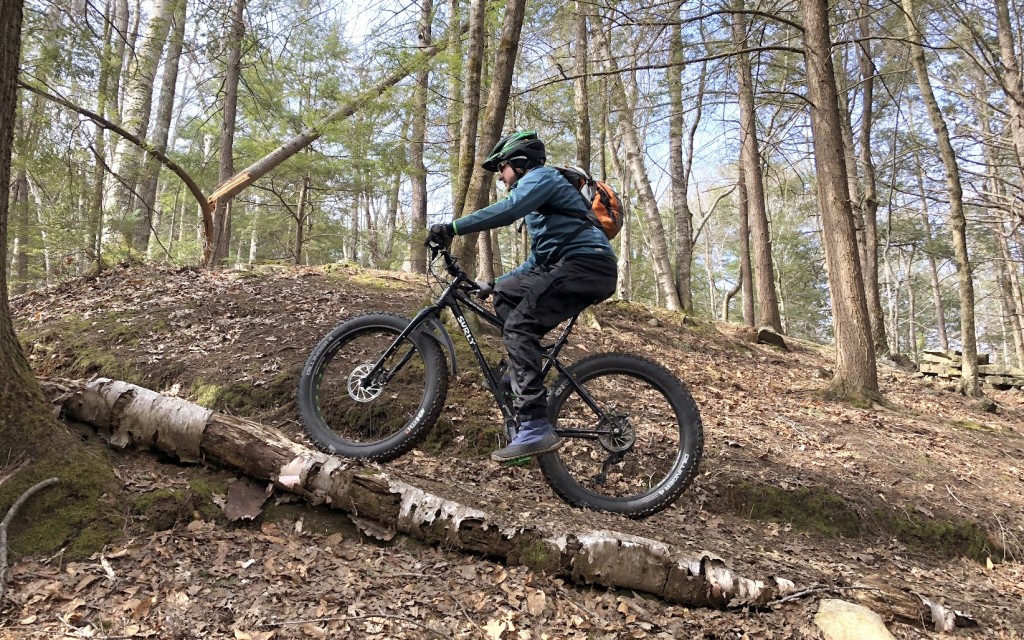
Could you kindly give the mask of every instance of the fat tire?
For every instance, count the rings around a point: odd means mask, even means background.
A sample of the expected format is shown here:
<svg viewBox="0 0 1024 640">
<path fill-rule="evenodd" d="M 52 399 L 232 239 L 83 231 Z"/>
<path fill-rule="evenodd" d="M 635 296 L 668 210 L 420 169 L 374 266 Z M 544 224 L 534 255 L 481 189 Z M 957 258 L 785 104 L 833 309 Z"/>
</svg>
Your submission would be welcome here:
<svg viewBox="0 0 1024 640">
<path fill-rule="evenodd" d="M 573 377 L 582 382 L 607 374 L 629 374 L 645 380 L 662 391 L 675 412 L 680 431 L 681 453 L 666 478 L 672 482 L 665 486 L 661 484 L 653 490 L 641 495 L 619 498 L 595 494 L 579 484 L 563 463 L 557 451 L 537 457 L 539 465 L 546 480 L 558 496 L 573 506 L 611 512 L 634 518 L 644 518 L 665 509 L 673 504 L 695 478 L 702 457 L 704 437 L 702 424 L 698 408 L 686 386 L 668 370 L 659 364 L 635 355 L 616 353 L 601 353 L 584 359 L 569 367 Z M 549 402 L 549 419 L 556 424 L 559 411 L 574 390 L 565 376 L 560 376 L 555 382 Z"/>
<path fill-rule="evenodd" d="M 410 320 L 400 315 L 388 313 L 369 313 L 356 316 L 336 326 L 316 345 L 303 366 L 298 385 L 298 405 L 302 423 L 310 439 L 325 452 L 346 457 L 378 461 L 389 461 L 401 456 L 423 440 L 436 421 L 444 406 L 448 385 L 446 361 L 436 342 L 424 332 L 415 331 L 408 337 L 422 357 L 426 374 L 425 390 L 414 418 L 393 434 L 380 440 L 369 442 L 355 442 L 341 437 L 326 424 L 316 404 L 317 375 L 331 360 L 336 352 L 332 348 L 352 334 L 366 329 L 379 328 L 394 330 L 396 336 L 409 325 Z"/>
</svg>

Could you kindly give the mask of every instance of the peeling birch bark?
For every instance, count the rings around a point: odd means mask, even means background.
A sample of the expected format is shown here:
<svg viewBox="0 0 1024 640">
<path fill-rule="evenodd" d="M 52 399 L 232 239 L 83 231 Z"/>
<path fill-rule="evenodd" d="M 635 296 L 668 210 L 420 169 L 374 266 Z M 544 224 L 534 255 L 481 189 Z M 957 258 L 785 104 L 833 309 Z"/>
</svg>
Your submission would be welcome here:
<svg viewBox="0 0 1024 640">
<path fill-rule="evenodd" d="M 59 397 L 65 415 L 108 432 L 111 446 L 153 449 L 187 460 L 212 460 L 316 503 L 345 511 L 361 520 L 377 522 L 382 528 L 373 534 L 383 538 L 393 532 L 467 552 L 486 554 L 583 583 L 643 591 L 686 606 L 729 608 L 768 606 L 775 599 L 798 590 L 792 581 L 772 576 L 759 581 L 735 574 L 721 559 L 706 551 L 693 555 L 660 541 L 608 530 L 596 530 L 575 534 L 517 525 L 490 514 L 431 493 L 390 476 L 378 466 L 330 456 L 290 440 L 274 428 L 248 420 L 217 413 L 178 398 L 171 398 L 125 382 L 97 379 Z M 931 621 L 936 625 L 968 626 L 969 617 L 907 593 L 896 611 L 882 598 L 871 603 L 884 616 Z"/>
</svg>

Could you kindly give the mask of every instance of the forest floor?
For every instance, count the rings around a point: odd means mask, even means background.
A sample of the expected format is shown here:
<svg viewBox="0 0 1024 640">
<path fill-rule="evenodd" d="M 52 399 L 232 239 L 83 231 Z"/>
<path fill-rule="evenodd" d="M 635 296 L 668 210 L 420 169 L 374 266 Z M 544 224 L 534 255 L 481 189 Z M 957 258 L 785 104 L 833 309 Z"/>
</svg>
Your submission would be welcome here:
<svg viewBox="0 0 1024 640">
<path fill-rule="evenodd" d="M 832 357 L 826 347 L 788 338 L 789 352 L 753 343 L 751 332 L 736 325 L 703 322 L 620 301 L 596 307 L 597 324 L 577 327 L 570 356 L 609 350 L 641 353 L 669 367 L 688 385 L 701 410 L 707 443 L 695 483 L 672 508 L 642 521 L 569 508 L 552 493 L 536 468 L 507 468 L 488 461 L 499 416 L 465 350 L 442 417 L 427 443 L 386 467 L 404 481 L 518 523 L 555 523 L 568 530 L 608 529 L 653 538 L 685 550 L 715 554 L 740 576 L 759 579 L 776 576 L 822 590 L 769 610 L 733 612 L 679 607 L 642 594 L 582 585 L 399 537 L 384 545 L 365 536 L 343 515 L 297 505 L 282 496 L 254 522 L 230 523 L 209 504 L 221 501 L 233 474 L 208 467 L 172 465 L 147 453 L 106 451 L 135 502 L 125 513 L 122 539 L 87 559 L 22 557 L 12 568 L 10 591 L 0 610 L 0 638 L 104 637 L 219 638 L 816 638 L 816 602 L 867 576 L 878 576 L 971 615 L 981 624 L 943 637 L 1024 638 L 1024 393 L 986 390 L 997 407 L 989 413 L 944 382 L 881 365 L 878 373 L 886 404 L 860 407 L 822 398 Z M 39 376 L 78 378 L 96 375 L 121 379 L 269 424 L 305 443 L 294 400 L 298 370 L 313 345 L 333 324 L 363 311 L 386 310 L 410 315 L 429 299 L 424 277 L 335 265 L 331 268 L 266 268 L 251 272 L 120 269 L 12 299 L 16 327 Z M 144 508 L 174 486 L 185 489 L 190 501 L 178 510 Z M 897 638 L 940 637 L 918 624 L 890 623 Z M 500 338 L 484 336 L 490 354 L 499 354 Z"/>
</svg>

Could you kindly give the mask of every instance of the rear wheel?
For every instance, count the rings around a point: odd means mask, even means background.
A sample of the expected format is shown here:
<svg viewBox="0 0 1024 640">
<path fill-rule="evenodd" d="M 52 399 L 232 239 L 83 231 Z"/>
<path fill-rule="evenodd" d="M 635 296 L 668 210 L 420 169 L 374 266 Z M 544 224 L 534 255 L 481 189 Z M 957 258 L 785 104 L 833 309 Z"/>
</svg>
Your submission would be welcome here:
<svg viewBox="0 0 1024 640">
<path fill-rule="evenodd" d="M 421 331 L 414 332 L 400 343 L 376 374 L 370 376 L 377 362 L 408 325 L 410 320 L 393 314 L 373 313 L 356 317 L 336 327 L 316 346 L 304 365 L 299 381 L 298 402 L 303 425 L 311 439 L 326 452 L 342 456 L 386 461 L 400 456 L 421 441 L 432 427 L 444 405 L 448 383 L 444 357 L 436 343 Z"/>
<path fill-rule="evenodd" d="M 703 428 L 697 407 L 686 387 L 664 367 L 643 358 L 622 354 L 600 354 L 577 362 L 569 371 L 603 415 L 599 415 L 570 380 L 563 375 L 555 383 L 549 405 L 550 418 L 565 442 L 560 450 L 539 457 L 539 464 L 548 482 L 559 496 L 575 506 L 603 510 L 633 517 L 645 517 L 669 507 L 695 478 L 703 448 Z"/>
</svg>

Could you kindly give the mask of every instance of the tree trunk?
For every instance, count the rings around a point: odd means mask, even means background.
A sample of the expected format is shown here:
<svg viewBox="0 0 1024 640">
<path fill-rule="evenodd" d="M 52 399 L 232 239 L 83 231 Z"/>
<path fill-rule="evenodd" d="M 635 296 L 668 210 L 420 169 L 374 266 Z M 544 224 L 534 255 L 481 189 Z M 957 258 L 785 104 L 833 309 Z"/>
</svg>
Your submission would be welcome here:
<svg viewBox="0 0 1024 640">
<path fill-rule="evenodd" d="M 303 176 L 297 211 L 295 216 L 296 224 L 293 246 L 293 263 L 301 266 L 304 241 L 303 234 L 307 212 L 310 181 L 309 174 Z"/>
<path fill-rule="evenodd" d="M 102 270 L 102 232 L 104 216 L 104 197 L 107 157 L 106 140 L 107 134 L 104 129 L 96 126 L 94 141 L 95 162 L 93 168 L 93 178 L 86 234 L 86 256 L 93 272 L 98 273 Z M 103 40 L 100 56 L 96 112 L 101 117 L 107 117 L 107 106 L 110 101 L 110 88 L 114 83 L 120 67 L 113 63 L 114 47 L 111 40 L 115 37 L 112 25 L 117 20 L 117 16 L 111 16 L 112 9 L 116 14 L 116 0 L 109 0 L 105 8 Z M 116 91 L 112 101 L 116 104 Z"/>
<path fill-rule="evenodd" d="M 917 311 L 915 287 L 914 267 L 916 256 L 916 249 L 912 247 L 911 255 L 908 261 L 908 271 L 907 275 L 908 289 L 908 336 L 910 352 L 914 360 L 917 361 L 919 349 L 917 343 L 918 339 L 917 332 Z"/>
<path fill-rule="evenodd" d="M 44 478 L 59 477 L 59 486 L 28 504 L 10 539 L 10 545 L 15 554 L 30 549 L 53 554 L 66 543 L 68 554 L 81 557 L 83 549 L 78 546 L 80 538 L 97 533 L 92 524 L 108 513 L 117 497 L 118 487 L 111 470 L 101 457 L 86 452 L 80 439 L 74 437 L 56 421 L 42 395 L 14 332 L 7 295 L 7 254 L 10 177 L 23 4 L 22 0 L 0 0 L 0 185 L 5 185 L 0 191 L 0 399 L 0 440 L 3 444 L 5 460 L 28 459 L 30 464 L 0 487 L 0 512 L 5 512 L 24 491 Z M 44 531 L 57 548 L 41 548 Z M 104 493 L 106 501 L 102 506 L 99 499 Z"/>
<path fill-rule="evenodd" d="M 482 231 L 477 234 L 477 255 L 476 274 L 478 279 L 486 281 L 494 281 L 495 279 L 493 248 L 491 239 L 492 235 L 496 235 L 497 229 Z"/>
<path fill-rule="evenodd" d="M 632 183 L 628 172 L 621 162 L 618 150 L 613 146 L 609 154 L 602 151 L 602 155 L 610 155 L 613 170 L 618 177 L 622 188 L 621 194 L 622 199 L 624 219 L 622 228 L 619 235 L 617 287 L 619 299 L 628 301 L 632 299 L 632 269 L 633 231 L 634 223 L 631 207 L 632 199 L 630 195 Z M 615 145 L 610 139 L 608 145 Z"/>
<path fill-rule="evenodd" d="M 141 140 L 146 140 L 149 128 L 155 76 L 169 31 L 173 0 L 153 0 L 152 15 L 143 38 L 137 49 L 137 55 L 129 66 L 125 80 L 125 95 L 121 122 L 124 129 Z M 134 217 L 138 209 L 138 191 L 143 165 L 144 150 L 125 139 L 119 139 L 116 145 L 112 170 L 119 176 L 112 190 L 111 214 L 130 248 L 143 256 L 146 249 L 150 225 L 149 211 L 142 219 Z"/>
<path fill-rule="evenodd" d="M 222 109 L 218 180 L 222 185 L 234 175 L 233 146 L 237 114 L 238 87 L 241 73 L 241 48 L 245 29 L 244 16 L 245 0 L 233 0 L 231 8 L 226 72 L 223 88 L 224 98 Z M 206 266 L 211 267 L 219 266 L 227 258 L 231 233 L 231 223 L 230 208 L 226 206 L 230 201 L 230 197 L 218 199 L 213 211 L 213 233 L 212 246 Z"/>
<path fill-rule="evenodd" d="M 112 115 L 117 115 L 113 119 L 119 122 L 123 122 L 123 104 L 121 90 L 121 81 L 123 77 L 123 68 L 127 61 L 125 53 L 129 36 L 128 32 L 129 24 L 129 8 L 127 0 L 112 0 L 115 4 L 114 11 L 113 28 L 114 32 L 112 36 L 114 44 L 113 56 L 107 59 L 111 67 L 111 75 L 109 88 L 112 105 Z M 114 147 L 116 152 L 116 141 Z"/>
<path fill-rule="evenodd" d="M 675 283 L 681 306 L 687 312 L 693 312 L 693 303 L 691 287 L 691 268 L 693 257 L 693 219 L 688 200 L 688 186 L 692 162 L 694 139 L 699 122 L 703 98 L 703 76 L 698 91 L 693 123 L 689 130 L 689 139 L 684 143 L 684 132 L 685 126 L 683 112 L 682 77 L 684 58 L 680 22 L 672 25 L 670 32 L 670 48 L 671 66 L 666 70 L 669 92 L 670 111 L 669 130 L 669 158 L 673 215 L 675 231 Z M 682 18 L 682 4 L 677 17 Z"/>
<path fill-rule="evenodd" d="M 714 309 L 717 304 L 717 286 L 716 281 L 714 255 L 712 246 L 711 233 L 705 234 L 704 253 L 704 258 L 706 274 L 708 282 L 708 292 L 709 308 Z"/>
<path fill-rule="evenodd" d="M 392 182 L 388 190 L 384 223 L 380 232 L 383 239 L 382 261 L 386 268 L 390 268 L 395 249 L 394 235 L 398 219 L 402 181 L 402 173 L 397 170 L 392 177 Z M 403 142 L 398 145 L 399 150 L 396 155 L 402 158 L 406 157 L 406 146 Z M 408 129 L 403 126 L 403 141 Z M 405 263 L 405 270 L 410 270 L 409 265 Z"/>
<path fill-rule="evenodd" d="M 915 19 L 913 0 L 902 0 L 911 52 L 911 61 L 939 148 L 946 174 L 946 182 L 950 208 L 949 217 L 958 276 L 960 307 L 962 366 L 961 390 L 968 396 L 981 396 L 978 374 L 974 292 L 972 270 L 968 254 L 966 221 L 963 208 L 963 192 L 959 169 L 944 118 L 934 94 L 928 74 L 922 41 L 922 36 Z"/>
<path fill-rule="evenodd" d="M 666 234 L 658 205 L 644 162 L 646 144 L 642 144 L 636 127 L 634 113 L 627 96 L 611 47 L 608 22 L 601 36 L 606 68 L 610 73 L 611 104 L 618 113 L 617 127 L 625 148 L 628 167 L 636 188 L 637 196 L 644 211 L 649 233 L 652 254 L 651 258 L 659 291 L 665 302 L 665 306 L 671 310 L 681 310 L 682 307 L 676 287 L 668 247 Z"/>
<path fill-rule="evenodd" d="M 469 179 L 465 203 L 461 210 L 461 215 L 467 215 L 487 205 L 488 193 L 493 183 L 493 173 L 485 170 L 480 166 L 500 138 L 505 121 L 509 100 L 509 96 L 515 64 L 517 58 L 525 11 L 526 0 L 510 0 L 505 6 L 505 13 L 500 40 L 498 44 L 488 97 L 476 146 L 476 161 L 472 167 L 472 174 Z M 479 240 L 475 237 L 467 237 L 456 249 L 463 264 L 477 264 L 477 247 Z M 464 138 L 469 128 L 467 117 L 464 122 Z M 466 162 L 471 156 L 467 155 L 462 162 Z"/>
<path fill-rule="evenodd" d="M 17 236 L 20 242 L 15 256 L 16 274 L 17 279 L 13 290 L 15 294 L 25 293 L 28 287 L 29 253 L 31 245 L 29 240 L 30 222 L 29 187 L 26 169 L 20 168 L 14 183 L 14 194 L 13 203 L 18 227 Z M 0 295 L 5 295 L 7 290 L 2 290 Z"/>
<path fill-rule="evenodd" d="M 742 161 L 738 165 L 737 197 L 738 201 L 737 211 L 739 219 L 738 224 L 740 272 L 739 281 L 742 288 L 742 312 L 744 324 L 750 327 L 755 327 L 754 294 L 752 266 L 750 258 L 749 204 L 746 186 L 745 170 Z"/>
<path fill-rule="evenodd" d="M 836 369 L 829 391 L 838 397 L 879 398 L 879 393 L 874 352 L 858 255 L 858 249 L 848 188 L 834 71 L 832 63 L 827 0 L 802 0 L 804 24 L 804 46 L 807 71 L 819 208 L 821 212 L 825 250 L 833 309 L 836 350 Z"/>
<path fill-rule="evenodd" d="M 1007 233 L 1003 219 L 992 222 L 992 228 L 998 248 L 999 254 L 994 260 L 997 264 L 996 279 L 1002 299 L 1004 315 L 1004 327 L 1008 326 L 1014 345 L 1014 358 L 1018 366 L 1024 367 L 1024 304 L 1018 276 L 1018 266 L 1010 249 Z M 1010 217 L 1011 227 L 1013 222 L 1012 199 L 1007 198 L 1005 183 L 999 173 L 1000 160 L 996 145 L 992 143 L 999 135 L 994 131 L 990 109 L 985 103 L 977 107 L 977 117 L 981 130 L 988 140 L 983 144 L 984 159 L 987 166 L 987 179 L 990 193 L 1002 202 L 1010 201 L 1005 214 Z"/>
<path fill-rule="evenodd" d="M 997 260 L 997 279 L 1000 292 L 1000 301 L 1003 318 L 1004 340 L 1006 331 L 1010 333 L 1014 347 L 1013 366 L 1024 368 L 1024 343 L 1020 319 L 1015 310 L 1014 291 L 1009 275 L 1010 270 L 1016 268 L 1010 258 L 1010 254 L 1006 249 L 1005 237 L 1000 240 L 1000 256 Z M 1001 236 L 1001 229 L 996 232 Z M 1007 363 L 1011 360 L 1007 357 Z"/>
<path fill-rule="evenodd" d="M 449 140 L 452 152 L 448 156 L 449 174 L 452 178 L 451 184 L 453 203 L 459 191 L 458 179 L 460 163 L 458 148 L 462 140 L 463 116 L 463 105 L 455 98 L 463 96 L 464 85 L 463 76 L 465 70 L 461 27 L 463 13 L 462 4 L 463 0 L 449 0 L 449 25 L 446 37 L 448 44 L 448 93 L 451 98 L 448 102 L 448 113 L 447 117 Z"/>
<path fill-rule="evenodd" d="M 1008 102 L 1010 129 L 1017 160 L 1017 166 L 1022 178 L 1021 187 L 1024 191 L 1024 89 L 1020 65 L 1015 48 L 1014 34 L 1012 29 L 1007 0 L 994 0 L 997 22 L 997 34 L 1000 52 L 1002 76 L 999 80 Z M 1019 22 L 1016 28 L 1020 29 Z"/>
<path fill-rule="evenodd" d="M 355 173 L 354 188 L 354 200 L 351 212 L 351 217 L 350 236 L 348 246 L 348 257 L 351 262 L 356 265 L 360 264 L 359 259 L 360 223 L 359 218 L 359 214 L 362 203 L 362 177 L 360 169 L 356 169 Z"/>
<path fill-rule="evenodd" d="M 429 86 L 429 70 L 424 68 L 417 71 L 413 93 L 412 122 L 412 138 L 410 142 L 410 164 L 409 171 L 412 181 L 412 200 L 411 205 L 412 225 L 409 246 L 409 263 L 411 273 L 427 273 L 427 250 L 423 243 L 427 226 L 427 174 L 424 158 L 427 124 L 427 102 Z M 432 43 L 431 25 L 433 13 L 433 0 L 422 0 L 421 13 L 417 31 L 418 37 L 418 45 L 422 48 L 429 47 Z"/>
<path fill-rule="evenodd" d="M 466 210 L 466 200 L 474 169 L 477 152 L 477 138 L 481 96 L 482 96 L 481 81 L 485 48 L 485 30 L 486 4 L 485 0 L 471 0 L 469 19 L 469 40 L 467 56 L 464 68 L 465 72 L 465 81 L 462 86 L 462 108 L 458 156 L 458 168 L 454 178 L 453 217 L 457 218 L 472 212 Z M 496 137 L 492 145 L 498 141 Z"/>
<path fill-rule="evenodd" d="M 864 226 L 862 260 L 861 266 L 872 332 L 873 345 L 877 353 L 884 354 L 887 344 L 884 319 L 880 298 L 877 255 L 878 247 L 877 216 L 878 204 L 876 172 L 873 164 L 871 135 L 873 122 L 873 83 L 875 75 L 875 68 L 872 57 L 869 23 L 870 4 L 868 0 L 860 0 L 859 28 L 861 40 L 858 44 L 858 56 L 862 97 L 862 109 L 860 127 L 860 162 L 863 173 L 863 189 L 860 200 L 860 207 Z"/>
<path fill-rule="evenodd" d="M 924 230 L 925 254 L 928 265 L 929 281 L 932 294 L 933 306 L 936 319 L 936 327 L 940 350 L 945 351 L 949 349 L 948 338 L 945 323 L 945 314 L 937 261 L 927 244 L 933 240 L 929 211 L 923 177 L 924 170 L 919 154 L 915 151 L 914 155 L 917 168 L 916 176 L 919 195 L 921 202 L 921 211 L 922 225 Z M 913 124 L 910 127 L 913 132 Z"/>
<path fill-rule="evenodd" d="M 588 88 L 588 66 L 589 62 L 587 16 L 586 10 L 590 5 L 578 0 L 574 0 L 575 36 L 575 70 L 576 78 L 573 85 L 574 93 L 576 148 L 576 164 L 589 173 L 591 169 L 591 129 Z"/>
<path fill-rule="evenodd" d="M 768 326 L 778 332 L 782 332 L 781 320 L 776 296 L 770 231 L 765 203 L 759 146 L 757 135 L 752 73 L 749 54 L 743 53 L 736 57 L 741 130 L 741 162 L 744 167 L 748 214 L 755 265 L 757 313 L 757 322 L 762 326 Z M 744 0 L 736 0 L 732 26 L 735 46 L 741 50 L 747 48 Z"/>
<path fill-rule="evenodd" d="M 169 0 L 171 21 L 167 50 L 163 65 L 163 72 L 151 143 L 155 149 L 162 153 L 166 152 L 173 112 L 179 65 L 185 33 L 185 21 L 187 9 L 187 0 Z M 156 206 L 156 197 L 160 165 L 153 157 L 148 156 L 140 179 L 139 196 L 137 203 L 136 218 L 147 223 L 139 225 L 137 232 L 146 236 L 147 255 L 150 255 L 149 247 L 156 235 L 152 219 Z"/>
</svg>

